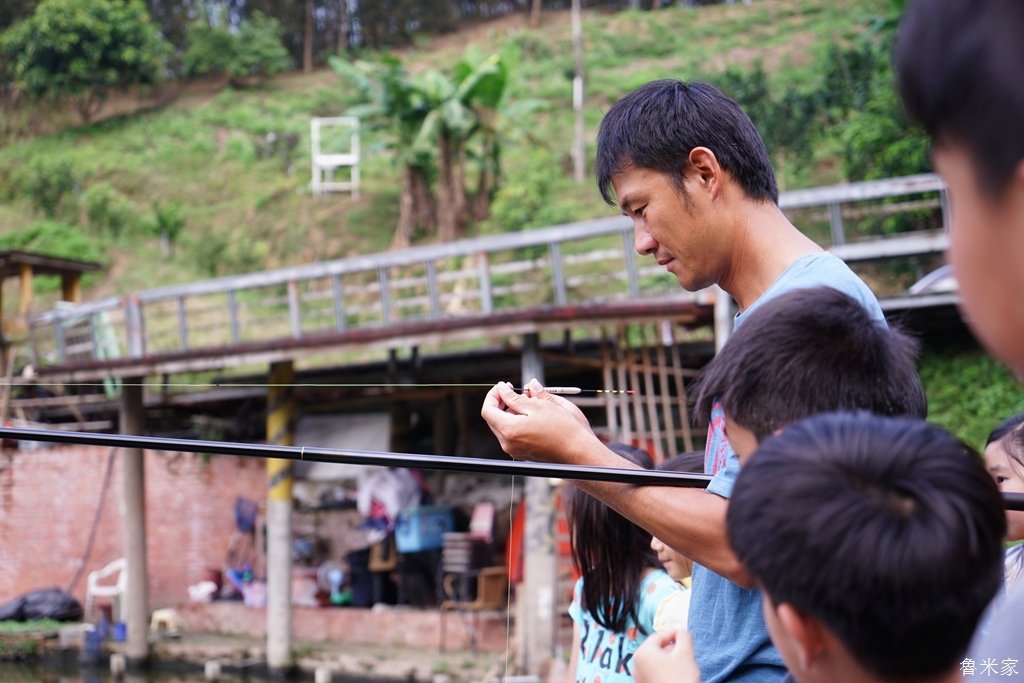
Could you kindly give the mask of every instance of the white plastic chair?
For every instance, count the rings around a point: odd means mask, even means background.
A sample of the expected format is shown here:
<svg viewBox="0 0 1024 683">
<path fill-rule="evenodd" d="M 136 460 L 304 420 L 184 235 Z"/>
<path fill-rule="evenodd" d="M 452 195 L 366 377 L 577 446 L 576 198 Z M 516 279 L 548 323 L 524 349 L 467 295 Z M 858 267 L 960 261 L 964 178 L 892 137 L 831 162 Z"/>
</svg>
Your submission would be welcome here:
<svg viewBox="0 0 1024 683">
<path fill-rule="evenodd" d="M 127 564 L 125 558 L 120 558 L 111 562 L 101 569 L 91 572 L 87 578 L 87 586 L 85 612 L 85 618 L 91 618 L 94 605 L 95 597 L 108 597 L 112 599 L 119 599 L 119 611 L 123 613 L 126 608 L 125 602 L 127 594 Z M 116 574 L 116 578 L 113 583 L 103 583 L 103 580 Z M 112 614 L 113 621 L 119 621 L 119 615 Z"/>
<path fill-rule="evenodd" d="M 312 176 L 311 187 L 314 195 L 321 195 L 330 191 L 351 191 L 353 197 L 359 197 L 359 170 L 360 152 L 359 119 L 355 117 L 314 117 L 311 121 L 311 162 Z M 347 146 L 342 150 L 331 149 L 333 145 L 323 139 L 323 131 L 328 128 L 342 128 L 341 138 L 347 137 Z M 346 181 L 334 180 L 333 173 L 340 168 L 350 168 L 350 180 Z"/>
</svg>

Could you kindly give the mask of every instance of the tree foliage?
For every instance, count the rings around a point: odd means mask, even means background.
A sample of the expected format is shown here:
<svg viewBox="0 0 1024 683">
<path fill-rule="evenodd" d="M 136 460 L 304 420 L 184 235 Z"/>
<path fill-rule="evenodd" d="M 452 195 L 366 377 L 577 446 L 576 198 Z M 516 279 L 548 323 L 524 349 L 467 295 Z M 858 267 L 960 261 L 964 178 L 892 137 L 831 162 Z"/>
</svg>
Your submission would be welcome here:
<svg viewBox="0 0 1024 683">
<path fill-rule="evenodd" d="M 836 153 L 845 178 L 852 181 L 922 173 L 930 169 L 927 136 L 906 118 L 897 96 L 890 62 L 895 31 L 904 3 L 900 0 L 893 0 L 891 10 L 874 18 L 859 37 L 849 45 L 831 45 L 821 63 L 820 78 L 812 87 L 801 90 L 789 86 L 773 87 L 760 62 L 748 71 L 731 68 L 713 80 L 749 114 L 761 133 L 776 163 L 785 160 L 800 168 L 813 161 L 813 151 L 823 143 L 838 140 L 837 148 L 828 150 Z"/>
<path fill-rule="evenodd" d="M 32 15 L 7 31 L 0 42 L 0 50 L 5 58 L 10 59 L 15 80 L 20 87 L 37 96 L 70 97 L 83 121 L 89 121 L 100 108 L 112 89 L 134 85 L 155 83 L 162 77 L 164 60 L 170 49 L 155 25 L 149 21 L 145 6 L 138 0 L 43 0 Z"/>
<path fill-rule="evenodd" d="M 1008 417 L 1024 411 L 1024 394 L 1007 369 L 990 356 L 971 348 L 932 350 L 924 355 L 919 369 L 929 402 L 928 419 L 952 432 L 974 448 L 983 449 L 986 436 L 994 427 Z M 965 395 L 971 396 L 969 401 L 964 400 Z"/>
<path fill-rule="evenodd" d="M 250 18 L 242 22 L 237 30 L 232 29 L 223 18 L 215 24 L 202 19 L 194 22 L 188 34 L 187 45 L 183 58 L 183 68 L 186 75 L 195 76 L 219 73 L 228 74 L 236 83 L 250 78 L 260 79 L 283 71 L 291 67 L 292 62 L 280 39 L 280 26 L 276 20 L 257 12 Z"/>
</svg>

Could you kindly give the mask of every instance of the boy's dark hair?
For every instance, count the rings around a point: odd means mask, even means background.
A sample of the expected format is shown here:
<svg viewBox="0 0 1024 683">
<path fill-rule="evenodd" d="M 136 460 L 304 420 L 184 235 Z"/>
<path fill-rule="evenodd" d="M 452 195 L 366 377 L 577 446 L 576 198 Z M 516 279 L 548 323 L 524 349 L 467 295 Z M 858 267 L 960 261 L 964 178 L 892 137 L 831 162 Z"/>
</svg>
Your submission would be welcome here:
<svg viewBox="0 0 1024 683">
<path fill-rule="evenodd" d="M 642 596 L 640 590 L 646 569 L 660 567 L 657 556 L 650 546 L 651 535 L 601 502 L 573 485 L 568 485 L 566 496 L 571 545 L 574 563 L 583 576 L 582 593 L 582 608 L 588 611 L 601 626 L 617 633 L 624 633 L 631 619 L 643 630 L 637 617 Z M 646 469 L 652 468 L 652 461 L 647 451 L 619 443 L 611 443 L 607 447 L 630 461 Z"/>
<path fill-rule="evenodd" d="M 714 400 L 721 401 L 724 412 L 737 424 L 751 431 L 759 441 L 787 424 L 817 413 L 841 410 L 864 410 L 883 415 L 925 417 L 927 410 L 925 394 L 915 368 L 917 342 L 875 318 L 854 298 L 829 286 L 793 290 L 767 300 L 748 315 L 704 371 L 697 384 L 696 411 L 700 420 L 708 420 Z"/>
<path fill-rule="evenodd" d="M 667 458 L 656 466 L 657 470 L 680 472 L 703 473 L 705 456 L 704 451 L 693 451 L 686 452 Z"/>
<path fill-rule="evenodd" d="M 979 173 L 981 186 L 994 196 L 1002 193 L 1024 155 L 1024 136 L 1021 132 L 1021 123 L 1024 119 L 1024 82 L 1019 71 L 1024 61 L 1024 4 L 1020 0 L 917 0 L 909 5 L 902 22 L 895 51 L 897 85 L 908 114 L 922 125 L 934 140 L 964 145 Z"/>
<path fill-rule="evenodd" d="M 727 511 L 727 527 L 732 547 L 773 604 L 787 603 L 822 622 L 866 669 L 887 680 L 920 680 L 948 671 L 962 660 L 981 615 L 1001 585 L 1005 517 L 1000 493 L 976 452 L 936 426 L 918 420 L 832 412 L 799 421 L 764 441 L 754 458 L 740 470 Z"/>
<path fill-rule="evenodd" d="M 601 121 L 597 142 L 596 177 L 604 201 L 614 205 L 612 177 L 630 165 L 668 174 L 682 191 L 682 173 L 689 164 L 688 156 L 695 147 L 704 146 L 712 151 L 723 169 L 729 172 L 751 200 L 778 203 L 778 187 L 767 150 L 753 123 L 737 104 L 712 85 L 700 82 L 688 83 L 672 79 L 651 81 L 619 99 Z"/>
</svg>

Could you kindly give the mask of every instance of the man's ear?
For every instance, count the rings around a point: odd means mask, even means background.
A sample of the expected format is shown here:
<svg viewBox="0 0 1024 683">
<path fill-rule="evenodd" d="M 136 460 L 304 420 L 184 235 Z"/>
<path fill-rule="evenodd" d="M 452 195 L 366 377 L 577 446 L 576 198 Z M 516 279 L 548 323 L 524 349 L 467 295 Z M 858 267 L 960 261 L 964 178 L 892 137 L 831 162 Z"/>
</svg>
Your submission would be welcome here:
<svg viewBox="0 0 1024 683">
<path fill-rule="evenodd" d="M 817 619 L 802 612 L 789 603 L 783 603 L 774 607 L 779 622 L 790 636 L 790 640 L 794 647 L 800 668 L 804 670 L 808 669 L 825 649 L 826 641 L 824 627 Z"/>
<path fill-rule="evenodd" d="M 716 199 L 721 191 L 722 175 L 722 170 L 714 153 L 706 147 L 695 147 L 690 152 L 688 156 L 690 174 L 693 180 L 701 185 L 709 194 L 712 199 Z"/>
</svg>

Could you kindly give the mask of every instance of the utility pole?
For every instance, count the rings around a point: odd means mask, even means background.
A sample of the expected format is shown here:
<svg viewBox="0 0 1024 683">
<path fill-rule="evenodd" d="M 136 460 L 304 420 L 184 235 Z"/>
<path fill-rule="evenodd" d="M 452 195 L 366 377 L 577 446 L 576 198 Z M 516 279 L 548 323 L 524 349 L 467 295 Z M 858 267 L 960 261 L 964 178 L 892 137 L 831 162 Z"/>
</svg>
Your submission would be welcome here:
<svg viewBox="0 0 1024 683">
<path fill-rule="evenodd" d="M 292 594 L 291 590 L 292 572 L 291 552 L 292 468 L 290 460 L 268 459 L 267 533 L 267 666 L 272 671 L 283 672 L 292 665 Z M 295 408 L 294 393 L 294 369 L 291 361 L 271 363 L 267 401 L 267 443 L 277 445 L 294 445 Z"/>
<path fill-rule="evenodd" d="M 584 106 L 584 71 L 583 40 L 581 14 L 581 0 L 572 0 L 571 9 L 572 36 L 575 65 L 575 74 L 573 80 L 573 104 L 575 115 L 575 128 L 573 154 L 573 180 L 579 183 L 584 182 L 586 170 L 586 152 Z"/>
<path fill-rule="evenodd" d="M 557 631 L 555 590 L 557 574 L 554 534 L 555 528 L 555 501 L 551 484 L 544 477 L 528 477 L 525 482 L 526 519 L 523 544 L 524 560 L 524 582 L 523 601 L 524 623 L 520 635 L 522 666 L 527 674 L 539 675 L 547 670 L 553 657 Z M 522 355 L 522 385 L 534 378 L 544 383 L 543 363 L 539 352 L 539 335 L 535 333 L 525 334 Z"/>
<path fill-rule="evenodd" d="M 145 665 L 149 655 L 148 633 L 149 619 L 147 560 L 145 512 L 144 455 L 142 448 L 123 449 L 123 502 L 127 588 L 122 605 L 127 607 L 127 615 L 122 616 L 126 624 L 127 637 L 125 655 L 131 665 Z M 143 384 L 144 377 L 126 378 L 121 387 L 120 425 L 122 433 L 128 435 L 142 435 L 144 427 Z"/>
</svg>

